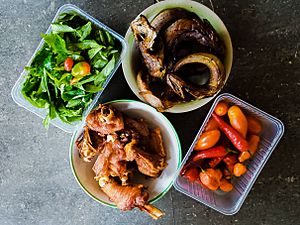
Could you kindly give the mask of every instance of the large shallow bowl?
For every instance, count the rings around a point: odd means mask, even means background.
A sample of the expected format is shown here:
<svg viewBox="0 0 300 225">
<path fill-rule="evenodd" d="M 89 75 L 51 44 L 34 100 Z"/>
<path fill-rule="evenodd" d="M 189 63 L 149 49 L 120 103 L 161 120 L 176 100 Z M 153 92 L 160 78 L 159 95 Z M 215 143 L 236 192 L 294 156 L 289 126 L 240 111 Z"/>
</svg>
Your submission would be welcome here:
<svg viewBox="0 0 300 225">
<path fill-rule="evenodd" d="M 165 9 L 174 8 L 183 8 L 196 14 L 201 18 L 204 19 L 204 18 L 208 20 L 217 32 L 223 41 L 225 45 L 226 49 L 226 53 L 224 61 L 224 66 L 226 70 L 226 82 L 228 78 L 231 70 L 233 56 L 232 45 L 230 36 L 225 26 L 222 21 L 215 13 L 205 6 L 197 2 L 192 1 L 188 0 L 166 0 L 155 4 L 145 9 L 141 14 L 147 17 L 150 22 L 159 12 Z M 140 95 L 136 80 L 137 71 L 139 66 L 137 64 L 140 60 L 138 59 L 139 55 L 137 47 L 135 43 L 133 34 L 130 28 L 129 28 L 126 34 L 125 39 L 128 44 L 128 48 L 123 61 L 122 64 L 123 71 L 127 82 L 131 89 L 139 99 L 145 102 L 145 99 Z M 214 96 L 210 97 L 185 103 L 180 103 L 167 110 L 167 112 L 176 113 L 180 113 L 190 111 L 198 108 L 204 105 L 214 98 Z"/>
<path fill-rule="evenodd" d="M 181 160 L 181 147 L 179 139 L 174 128 L 166 117 L 162 114 L 158 112 L 153 108 L 141 102 L 130 100 L 117 100 L 109 103 L 114 107 L 130 116 L 134 118 L 141 118 L 145 119 L 151 128 L 159 127 L 161 130 L 164 144 L 167 154 L 167 166 L 159 177 L 154 179 L 148 178 L 147 179 L 143 176 L 139 177 L 135 182 L 144 184 L 148 189 L 149 195 L 149 202 L 153 203 L 163 197 L 172 186 L 176 174 L 176 170 L 179 168 Z M 80 157 L 74 145 L 77 138 L 80 133 L 83 132 L 83 127 L 85 123 L 78 129 L 73 134 L 70 145 L 70 162 L 73 173 L 78 183 L 85 192 L 91 197 L 98 202 L 111 207 L 116 207 L 100 189 L 99 185 L 94 179 L 94 173 L 92 170 L 93 162 L 89 163 L 84 162 Z"/>
</svg>

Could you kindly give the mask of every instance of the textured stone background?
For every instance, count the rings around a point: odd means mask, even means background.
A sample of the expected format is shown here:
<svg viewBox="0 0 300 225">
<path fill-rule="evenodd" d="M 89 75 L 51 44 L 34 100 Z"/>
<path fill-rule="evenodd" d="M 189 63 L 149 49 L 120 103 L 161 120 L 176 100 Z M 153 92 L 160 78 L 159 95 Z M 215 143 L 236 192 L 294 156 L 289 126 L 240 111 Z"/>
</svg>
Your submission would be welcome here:
<svg viewBox="0 0 300 225">
<path fill-rule="evenodd" d="M 65 3 L 73 3 L 124 35 L 131 20 L 142 10 L 153 3 L 153 0 L 143 1 L 97 0 L 83 1 L 68 1 L 0 0 L 0 114 L 0 225 L 31 224 L 73 224 L 191 224 L 300 224 L 299 177 L 299 163 L 300 153 L 299 149 L 300 99 L 299 57 L 300 45 L 300 1 L 295 0 L 275 1 L 265 0 L 199 1 L 211 8 L 211 1 L 215 11 L 225 23 L 231 35 L 234 48 L 234 62 L 231 75 L 223 91 L 232 93 L 280 119 L 284 122 L 286 130 L 283 138 L 266 165 L 245 202 L 239 213 L 233 216 L 225 216 L 179 193 L 173 189 L 155 205 L 166 212 L 166 217 L 156 222 L 137 210 L 125 213 L 100 205 L 84 194 L 73 177 L 68 160 L 68 147 L 71 136 L 54 127 L 46 131 L 41 124 L 41 119 L 15 104 L 10 96 L 11 89 L 39 42 L 41 33 L 45 32 L 57 9 Z M 178 115 L 166 115 L 173 122 L 182 142 L 183 154 L 186 152 L 211 105 L 210 103 L 204 107 L 189 113 Z M 121 98 L 136 99 L 125 82 L 120 68 L 103 95 L 102 101 Z"/>
</svg>

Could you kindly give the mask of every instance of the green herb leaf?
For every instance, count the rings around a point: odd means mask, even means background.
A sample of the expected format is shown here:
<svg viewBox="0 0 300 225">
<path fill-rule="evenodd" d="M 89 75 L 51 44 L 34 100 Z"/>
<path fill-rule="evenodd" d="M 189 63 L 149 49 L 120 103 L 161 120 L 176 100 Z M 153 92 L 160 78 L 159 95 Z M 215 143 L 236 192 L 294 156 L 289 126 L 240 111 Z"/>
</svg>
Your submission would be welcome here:
<svg viewBox="0 0 300 225">
<path fill-rule="evenodd" d="M 113 56 L 112 58 L 106 65 L 99 74 L 96 75 L 95 79 L 94 84 L 97 86 L 103 83 L 103 82 L 112 71 L 114 69 L 115 63 L 115 59 Z"/>
<path fill-rule="evenodd" d="M 94 48 L 100 48 L 101 46 L 94 40 L 84 40 L 83 42 L 79 43 L 76 44 L 76 45 L 79 49 L 84 50 Z"/>
<path fill-rule="evenodd" d="M 54 53 L 58 54 L 57 59 L 58 64 L 64 61 L 67 56 L 68 50 L 67 52 L 66 45 L 66 44 L 63 38 L 62 38 L 57 34 L 43 34 L 42 37 L 43 37 L 45 42 L 49 45 Z"/>
<path fill-rule="evenodd" d="M 92 28 L 92 24 L 93 23 L 89 22 L 83 26 L 79 29 L 77 31 L 78 36 L 80 37 L 79 41 L 81 42 L 82 41 L 89 35 L 90 35 Z"/>
<path fill-rule="evenodd" d="M 76 30 L 71 27 L 67 25 L 57 24 L 51 24 L 51 28 L 54 34 L 55 33 L 64 33 L 71 32 L 75 32 Z"/>
<path fill-rule="evenodd" d="M 80 105 L 82 101 L 81 99 L 71 99 L 66 106 L 68 108 L 70 108 Z"/>
</svg>

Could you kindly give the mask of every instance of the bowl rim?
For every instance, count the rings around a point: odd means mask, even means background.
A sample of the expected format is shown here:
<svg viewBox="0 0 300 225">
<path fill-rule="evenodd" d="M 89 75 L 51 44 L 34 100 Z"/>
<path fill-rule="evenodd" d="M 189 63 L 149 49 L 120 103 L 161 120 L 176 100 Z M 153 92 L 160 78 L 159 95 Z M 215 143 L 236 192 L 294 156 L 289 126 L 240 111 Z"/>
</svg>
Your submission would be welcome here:
<svg viewBox="0 0 300 225">
<path fill-rule="evenodd" d="M 222 30 L 223 33 L 222 38 L 226 47 L 227 51 L 226 56 L 228 61 L 224 66 L 226 70 L 226 77 L 224 87 L 230 75 L 233 63 L 233 48 L 231 38 L 227 28 L 221 19 L 216 13 L 206 6 L 198 2 L 190 0 L 166 0 L 154 4 L 148 7 L 138 14 L 135 18 L 142 14 L 149 18 L 154 17 L 153 12 L 156 8 L 161 8 L 161 11 L 168 8 L 178 8 L 182 7 L 187 9 L 187 5 L 195 9 L 208 12 L 209 17 L 213 17 L 218 25 Z M 201 99 L 197 99 L 189 102 L 179 103 L 168 109 L 164 112 L 175 113 L 182 113 L 191 111 L 199 108 L 205 105 L 218 95 L 223 88 L 222 88 L 212 96 Z M 145 100 L 139 93 L 137 88 L 136 81 L 132 82 L 130 78 L 132 72 L 131 66 L 128 59 L 122 61 L 122 67 L 123 73 L 127 83 L 134 94 L 142 101 L 147 104 L 148 104 Z M 132 41 L 134 44 L 134 38 L 131 30 L 130 25 L 126 32 L 125 36 L 125 40 L 127 43 L 127 50 L 125 54 L 125 58 L 129 58 L 132 53 Z M 169 4 L 174 4 L 174 6 L 170 7 Z M 207 18 L 202 16 L 201 18 Z M 198 102 L 201 101 L 201 103 Z"/>
<path fill-rule="evenodd" d="M 178 135 L 175 129 L 172 124 L 168 119 L 166 116 L 161 113 L 156 111 L 153 107 L 150 106 L 145 103 L 139 101 L 126 99 L 120 99 L 118 100 L 113 100 L 105 103 L 103 104 L 120 103 L 127 103 L 142 104 L 144 108 L 145 107 L 152 112 L 161 116 L 161 117 L 171 129 L 176 139 L 177 146 L 178 150 L 178 159 L 176 168 L 172 179 L 165 189 L 160 193 L 152 199 L 148 201 L 150 204 L 154 203 L 162 198 L 170 189 L 175 181 L 176 177 L 176 172 L 180 166 L 181 165 L 182 157 L 182 152 L 181 143 Z M 89 196 L 96 201 L 102 204 L 113 208 L 117 208 L 117 206 L 116 205 L 105 201 L 98 198 L 94 195 L 81 183 L 80 179 L 75 170 L 74 162 L 73 157 L 75 139 L 77 135 L 78 129 L 77 129 L 73 132 L 72 137 L 70 142 L 69 151 L 69 160 L 72 173 L 75 178 L 75 179 L 83 191 Z"/>
</svg>

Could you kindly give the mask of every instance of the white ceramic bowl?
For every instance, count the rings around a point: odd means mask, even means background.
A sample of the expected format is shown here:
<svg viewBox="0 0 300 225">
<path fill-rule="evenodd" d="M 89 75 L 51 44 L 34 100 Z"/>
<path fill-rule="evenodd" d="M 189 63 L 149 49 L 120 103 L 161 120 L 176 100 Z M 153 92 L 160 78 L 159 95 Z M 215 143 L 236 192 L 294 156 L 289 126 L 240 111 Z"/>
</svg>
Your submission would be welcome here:
<svg viewBox="0 0 300 225">
<path fill-rule="evenodd" d="M 172 8 L 183 8 L 196 14 L 201 18 L 204 19 L 204 18 L 208 20 L 217 32 L 223 41 L 225 45 L 226 51 L 225 59 L 223 63 L 226 70 L 226 82 L 228 78 L 231 70 L 233 56 L 232 45 L 230 36 L 225 26 L 220 18 L 211 10 L 205 6 L 197 2 L 192 1 L 188 0 L 166 0 L 152 5 L 140 13 L 147 17 L 150 22 L 159 12 L 165 9 Z M 122 63 L 123 72 L 125 76 L 127 82 L 131 89 L 140 100 L 146 102 L 144 98 L 140 95 L 136 80 L 137 70 L 137 64 L 138 50 L 134 40 L 134 37 L 130 27 L 127 32 L 125 38 L 128 44 L 127 52 Z M 180 103 L 175 105 L 167 110 L 167 112 L 176 113 L 180 113 L 190 111 L 198 108 L 204 105 L 214 98 L 215 96 L 210 97 L 185 103 Z"/>
<path fill-rule="evenodd" d="M 130 100 L 116 100 L 109 103 L 114 107 L 130 116 L 137 118 L 144 118 L 149 124 L 150 128 L 159 127 L 161 130 L 164 144 L 167 154 L 167 166 L 159 177 L 154 179 L 150 178 L 146 179 L 144 175 L 134 182 L 143 183 L 146 186 L 149 193 L 149 202 L 153 203 L 163 197 L 172 186 L 174 180 L 176 175 L 176 170 L 179 168 L 181 160 L 181 147 L 179 139 L 174 128 L 167 118 L 163 114 L 158 112 L 150 106 L 141 102 Z M 101 190 L 97 181 L 94 180 L 94 173 L 92 170 L 93 162 L 89 163 L 84 162 L 79 156 L 78 151 L 73 147 L 78 136 L 83 130 L 84 122 L 78 130 L 73 133 L 70 145 L 70 162 L 73 174 L 81 188 L 91 197 L 98 202 L 111 207 L 116 207 Z"/>
</svg>

